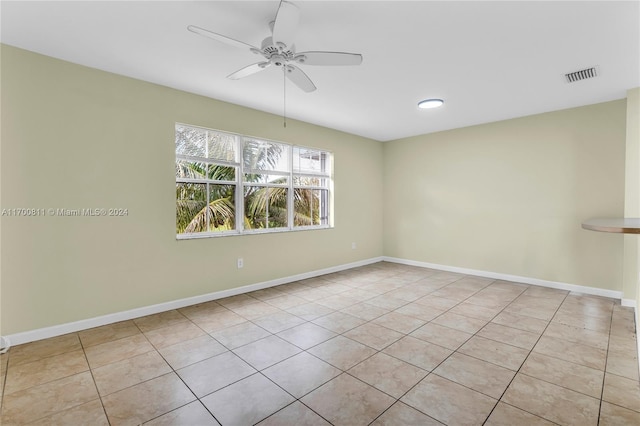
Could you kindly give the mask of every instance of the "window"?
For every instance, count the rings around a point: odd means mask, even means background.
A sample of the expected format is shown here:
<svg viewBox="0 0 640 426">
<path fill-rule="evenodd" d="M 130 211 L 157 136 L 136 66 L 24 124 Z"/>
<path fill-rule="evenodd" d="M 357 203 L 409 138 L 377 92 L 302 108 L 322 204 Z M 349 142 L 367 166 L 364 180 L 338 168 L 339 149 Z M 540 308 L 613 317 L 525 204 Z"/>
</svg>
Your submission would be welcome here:
<svg viewBox="0 0 640 426">
<path fill-rule="evenodd" d="M 176 231 L 178 238 L 188 238 L 321 228 L 330 227 L 331 173 L 332 154 L 326 151 L 233 134 L 176 123 L 175 131 L 176 151 Z"/>
</svg>

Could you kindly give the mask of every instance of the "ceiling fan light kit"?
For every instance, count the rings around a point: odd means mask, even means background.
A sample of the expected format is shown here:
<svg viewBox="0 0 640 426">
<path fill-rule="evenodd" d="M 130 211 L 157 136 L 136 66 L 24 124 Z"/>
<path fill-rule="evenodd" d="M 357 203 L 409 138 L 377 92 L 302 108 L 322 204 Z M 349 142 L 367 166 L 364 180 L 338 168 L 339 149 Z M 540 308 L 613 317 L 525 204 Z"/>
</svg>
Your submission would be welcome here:
<svg viewBox="0 0 640 426">
<path fill-rule="evenodd" d="M 263 56 L 264 60 L 247 66 L 227 76 L 227 78 L 235 80 L 243 78 L 273 66 L 282 67 L 284 75 L 299 88 L 306 92 L 316 91 L 316 87 L 311 80 L 297 65 L 333 66 L 360 65 L 363 59 L 361 54 L 343 52 L 311 51 L 297 53 L 293 41 L 298 26 L 300 15 L 299 9 L 295 4 L 285 1 L 281 1 L 274 21 L 270 23 L 271 35 L 263 40 L 260 48 L 251 45 L 217 33 L 192 25 L 187 27 L 189 31 L 239 48 L 247 49 L 251 52 Z"/>
</svg>

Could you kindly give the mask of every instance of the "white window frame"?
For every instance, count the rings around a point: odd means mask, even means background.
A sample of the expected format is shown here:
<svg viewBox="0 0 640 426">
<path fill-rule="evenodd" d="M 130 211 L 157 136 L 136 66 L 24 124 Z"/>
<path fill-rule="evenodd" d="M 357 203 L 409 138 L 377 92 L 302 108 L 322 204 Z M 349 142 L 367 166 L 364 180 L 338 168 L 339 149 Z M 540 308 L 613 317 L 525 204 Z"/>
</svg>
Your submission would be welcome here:
<svg viewBox="0 0 640 426">
<path fill-rule="evenodd" d="M 212 184 L 229 185 L 235 185 L 235 230 L 175 234 L 177 240 L 230 236 L 301 231 L 333 228 L 333 152 L 325 149 L 289 144 L 284 142 L 244 135 L 182 123 L 176 123 L 175 127 L 181 126 L 206 132 L 213 132 L 234 137 L 236 157 L 234 162 L 185 155 L 176 153 L 176 160 L 184 160 L 231 167 L 236 167 L 235 181 L 182 178 L 176 176 L 176 183 L 207 183 L 207 204 L 209 204 L 209 194 L 208 185 Z M 245 202 L 244 198 L 245 186 L 272 187 L 287 187 L 287 227 L 250 229 L 244 227 L 245 209 Z M 244 145 L 249 141 L 259 141 L 278 144 L 285 147 L 288 158 L 288 171 L 253 169 L 245 168 L 243 155 L 244 151 Z M 295 208 L 294 201 L 294 191 L 301 188 L 305 189 L 326 191 L 327 196 L 323 208 L 327 216 L 325 221 L 321 216 L 319 225 L 312 225 L 294 226 L 294 219 Z M 294 171 L 294 148 L 317 151 L 327 155 L 325 173 L 319 172 Z M 261 174 L 287 177 L 287 184 L 282 184 L 259 182 L 245 182 L 244 174 Z M 327 186 L 294 185 L 294 178 L 299 176 L 324 179 Z"/>
</svg>

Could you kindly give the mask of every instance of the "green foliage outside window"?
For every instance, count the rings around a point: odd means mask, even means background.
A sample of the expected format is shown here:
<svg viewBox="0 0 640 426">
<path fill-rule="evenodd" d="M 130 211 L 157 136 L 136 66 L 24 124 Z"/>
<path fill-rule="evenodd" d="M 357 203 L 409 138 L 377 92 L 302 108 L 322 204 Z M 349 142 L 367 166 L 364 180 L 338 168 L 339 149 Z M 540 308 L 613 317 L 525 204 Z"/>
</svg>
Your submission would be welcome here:
<svg viewBox="0 0 640 426">
<path fill-rule="evenodd" d="M 263 141 L 176 124 L 176 234 L 214 233 L 224 231 L 237 231 L 237 196 L 241 195 L 239 202 L 242 206 L 242 226 L 243 230 L 289 229 L 289 217 L 293 219 L 293 228 L 328 225 L 328 152 L 290 146 L 275 142 Z M 291 171 L 290 156 L 294 154 L 294 171 L 302 163 L 307 169 L 321 168 L 319 177 L 308 173 L 300 176 Z M 291 213 L 289 209 L 289 193 L 293 191 L 293 204 Z"/>
</svg>

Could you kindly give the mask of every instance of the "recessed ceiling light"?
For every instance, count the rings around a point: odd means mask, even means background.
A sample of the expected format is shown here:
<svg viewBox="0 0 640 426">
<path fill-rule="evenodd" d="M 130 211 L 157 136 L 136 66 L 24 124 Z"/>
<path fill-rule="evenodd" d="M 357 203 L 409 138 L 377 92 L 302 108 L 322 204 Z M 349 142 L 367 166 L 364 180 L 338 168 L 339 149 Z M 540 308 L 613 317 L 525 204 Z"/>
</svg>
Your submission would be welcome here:
<svg viewBox="0 0 640 426">
<path fill-rule="evenodd" d="M 418 107 L 422 109 L 426 109 L 437 108 L 443 105 L 444 101 L 441 99 L 425 99 L 427 100 L 423 100 L 418 103 Z"/>
</svg>

